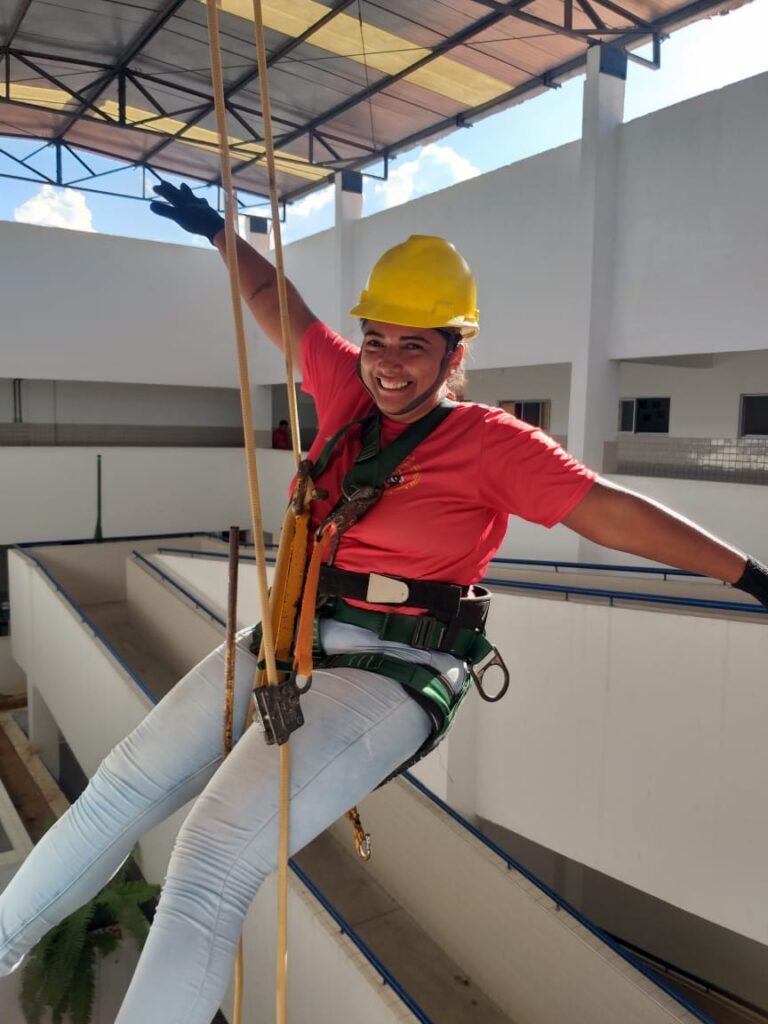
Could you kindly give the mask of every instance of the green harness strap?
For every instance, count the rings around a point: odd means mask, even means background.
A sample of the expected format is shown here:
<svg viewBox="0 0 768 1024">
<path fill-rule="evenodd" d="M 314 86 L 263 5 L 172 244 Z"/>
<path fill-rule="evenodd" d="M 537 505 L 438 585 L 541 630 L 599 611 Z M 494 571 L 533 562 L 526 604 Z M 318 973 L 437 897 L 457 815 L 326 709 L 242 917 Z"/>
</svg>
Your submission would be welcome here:
<svg viewBox="0 0 768 1024">
<path fill-rule="evenodd" d="M 440 646 L 448 628 L 445 623 L 431 615 L 407 615 L 370 610 L 347 604 L 342 600 L 336 598 L 330 609 L 324 607 L 319 614 L 338 621 L 359 626 L 373 632 L 382 640 L 400 643 L 420 649 L 443 650 Z M 444 652 L 471 663 L 481 662 L 493 651 L 493 646 L 481 630 L 461 627 L 455 630 L 450 643 L 450 649 Z"/>
<path fill-rule="evenodd" d="M 381 487 L 407 455 L 441 423 L 458 404 L 445 398 L 425 416 L 411 424 L 389 445 L 381 450 L 381 412 L 374 410 L 366 416 L 344 426 L 327 441 L 310 472 L 311 477 L 315 482 L 324 473 L 339 441 L 348 431 L 357 425 L 361 425 L 361 448 L 343 483 L 343 491 L 364 486 Z M 344 501 L 343 493 L 336 505 Z"/>
<path fill-rule="evenodd" d="M 462 690 L 456 695 L 448 682 L 434 669 L 424 665 L 412 663 L 390 655 L 376 652 L 362 652 L 323 656 L 317 663 L 320 668 L 348 667 L 366 670 L 389 677 L 404 686 L 430 717 L 433 728 L 426 742 L 407 765 L 398 767 L 397 774 L 421 758 L 425 753 L 430 752 L 448 730 L 459 707 L 471 684 L 471 675 L 467 671 Z"/>
</svg>

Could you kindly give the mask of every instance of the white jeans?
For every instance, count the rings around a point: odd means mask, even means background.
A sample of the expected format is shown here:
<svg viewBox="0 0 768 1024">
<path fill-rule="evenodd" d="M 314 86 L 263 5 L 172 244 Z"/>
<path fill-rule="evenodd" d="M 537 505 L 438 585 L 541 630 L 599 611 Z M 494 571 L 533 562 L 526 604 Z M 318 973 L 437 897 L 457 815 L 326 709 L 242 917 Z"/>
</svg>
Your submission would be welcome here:
<svg viewBox="0 0 768 1024">
<path fill-rule="evenodd" d="M 0 974 L 8 974 L 46 931 L 93 896 L 118 869 L 141 834 L 199 794 L 176 839 L 156 917 L 116 1024 L 210 1024 L 229 983 L 243 919 L 258 887 L 276 865 L 279 809 L 277 748 L 268 746 L 259 728 L 243 731 L 256 663 L 244 634 L 238 641 L 234 714 L 236 747 L 222 764 L 224 650 L 220 647 L 194 668 L 106 758 L 80 798 L 42 839 L 0 897 Z M 291 737 L 290 848 L 295 853 L 366 795 L 422 745 L 431 730 L 427 714 L 393 681 L 366 671 L 344 668 L 316 671 L 310 691 L 301 700 L 306 724 Z M 379 647 L 437 666 L 459 688 L 463 669 L 453 658 L 382 643 L 366 630 L 326 622 L 322 639 L 328 652 Z"/>
</svg>

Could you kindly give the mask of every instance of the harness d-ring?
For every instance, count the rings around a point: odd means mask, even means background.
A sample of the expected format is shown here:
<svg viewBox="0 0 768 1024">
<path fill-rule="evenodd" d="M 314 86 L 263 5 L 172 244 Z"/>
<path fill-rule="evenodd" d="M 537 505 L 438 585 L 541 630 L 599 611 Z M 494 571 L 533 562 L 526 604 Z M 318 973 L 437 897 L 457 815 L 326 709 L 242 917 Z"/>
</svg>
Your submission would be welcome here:
<svg viewBox="0 0 768 1024">
<path fill-rule="evenodd" d="M 499 651 L 494 644 L 492 648 L 492 658 L 478 667 L 471 665 L 467 666 L 469 673 L 482 699 L 491 703 L 499 701 L 507 692 L 510 682 L 510 673 Z M 483 687 L 483 679 L 487 671 L 492 668 L 499 668 L 502 673 L 502 682 L 499 690 L 494 694 L 488 694 Z"/>
</svg>

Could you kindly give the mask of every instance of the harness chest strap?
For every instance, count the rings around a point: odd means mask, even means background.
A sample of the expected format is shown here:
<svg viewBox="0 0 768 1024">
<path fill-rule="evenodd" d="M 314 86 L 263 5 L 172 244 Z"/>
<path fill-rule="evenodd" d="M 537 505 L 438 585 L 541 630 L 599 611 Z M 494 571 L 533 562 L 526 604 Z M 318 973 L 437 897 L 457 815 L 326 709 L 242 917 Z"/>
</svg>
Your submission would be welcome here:
<svg viewBox="0 0 768 1024">
<path fill-rule="evenodd" d="M 497 700 L 507 690 L 509 675 L 497 651 L 483 634 L 489 601 L 487 590 L 468 598 L 458 585 L 373 574 L 354 574 L 321 563 L 329 547 L 332 563 L 340 535 L 352 526 L 380 499 L 385 483 L 405 457 L 447 417 L 457 404 L 446 400 L 410 426 L 386 448 L 381 449 L 381 417 L 378 411 L 341 429 L 326 444 L 315 465 L 303 463 L 301 475 L 315 481 L 324 473 L 341 437 L 356 424 L 361 425 L 361 448 L 342 484 L 342 494 L 318 530 L 308 569 L 294 651 L 294 683 L 301 681 L 300 693 L 310 685 L 314 658 L 325 667 L 332 663 L 320 654 L 316 602 L 321 614 L 373 631 L 381 639 L 451 654 L 468 663 L 468 681 L 474 679 L 483 698 Z M 432 743 L 446 730 L 459 703 L 448 684 L 435 671 L 372 652 L 366 656 L 367 665 L 405 685 L 427 710 L 434 709 Z M 482 688 L 482 672 L 472 667 L 493 653 L 492 663 L 504 671 L 503 684 L 495 697 L 489 697 Z M 351 606 L 343 597 L 375 603 L 428 608 L 430 613 L 417 615 L 383 612 Z M 338 655 L 347 665 L 361 667 L 359 655 Z"/>
</svg>

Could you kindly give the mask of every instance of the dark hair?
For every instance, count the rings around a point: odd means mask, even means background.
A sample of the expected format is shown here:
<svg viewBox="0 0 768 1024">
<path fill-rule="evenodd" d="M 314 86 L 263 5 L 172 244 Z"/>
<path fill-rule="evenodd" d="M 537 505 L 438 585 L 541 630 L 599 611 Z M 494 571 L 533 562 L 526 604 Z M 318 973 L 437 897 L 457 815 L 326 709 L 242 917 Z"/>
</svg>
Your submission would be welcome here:
<svg viewBox="0 0 768 1024">
<path fill-rule="evenodd" d="M 283 419 L 282 418 L 279 422 L 279 426 L 285 426 L 287 427 L 289 425 L 287 420 Z"/>
</svg>

